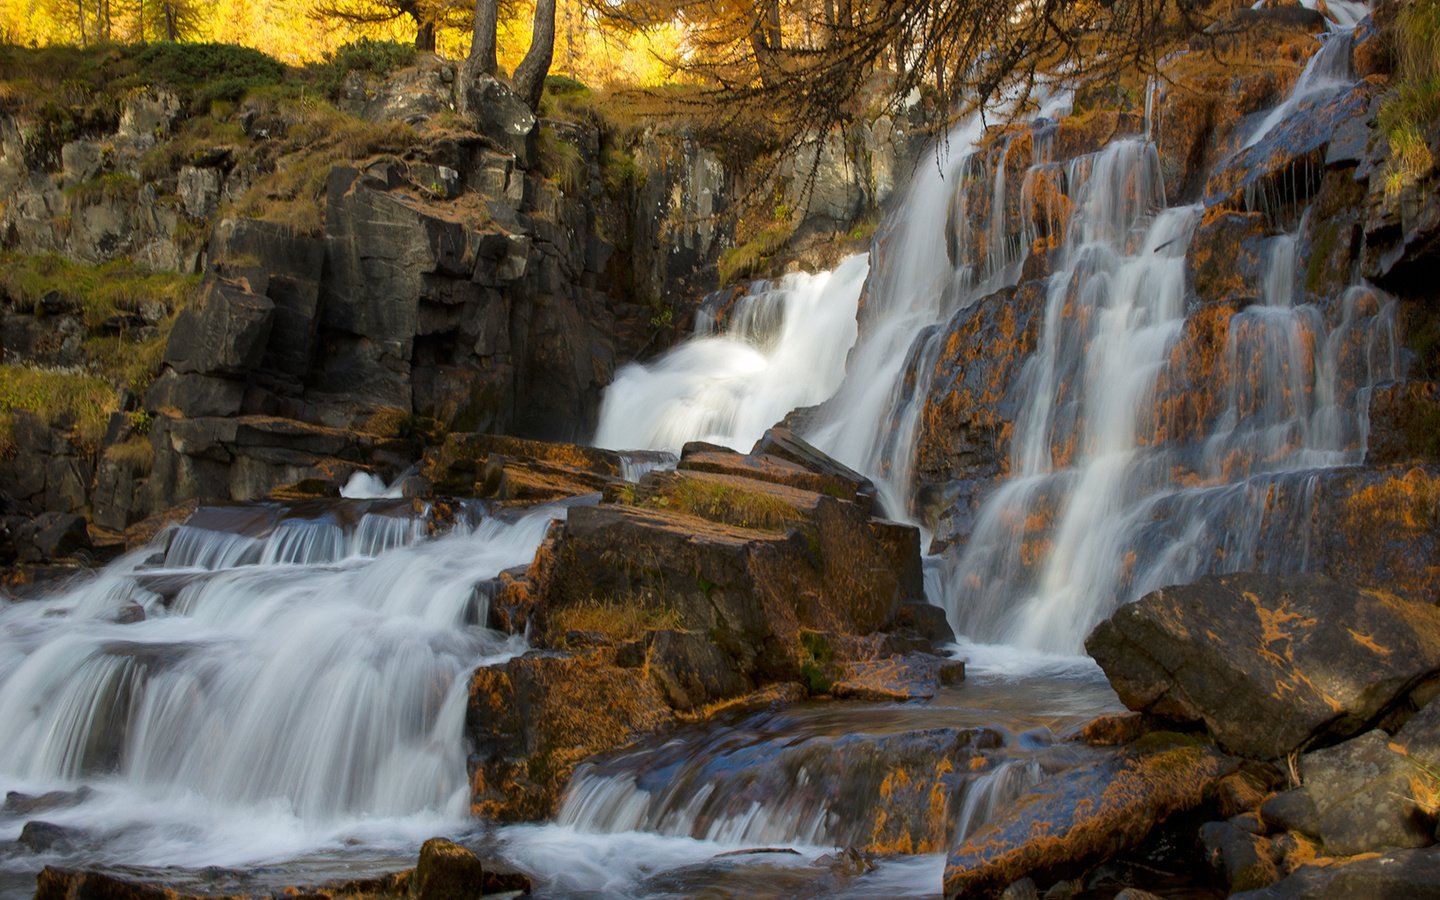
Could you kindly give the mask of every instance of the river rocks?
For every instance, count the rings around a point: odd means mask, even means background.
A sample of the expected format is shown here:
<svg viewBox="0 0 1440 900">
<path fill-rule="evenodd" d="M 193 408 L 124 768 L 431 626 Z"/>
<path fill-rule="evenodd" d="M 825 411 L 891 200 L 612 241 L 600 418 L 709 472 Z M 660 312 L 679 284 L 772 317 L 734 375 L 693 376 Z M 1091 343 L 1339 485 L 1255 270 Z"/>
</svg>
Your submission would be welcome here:
<svg viewBox="0 0 1440 900">
<path fill-rule="evenodd" d="M 1165 588 L 1121 609 L 1095 629 L 1085 643 L 1127 706 L 1177 721 L 1203 724 L 1227 751 L 1262 759 L 1281 757 L 1326 736 L 1348 736 L 1366 727 L 1422 680 L 1440 671 L 1440 610 L 1376 592 L 1363 592 L 1319 576 L 1232 575 L 1203 579 L 1192 585 Z"/>
<path fill-rule="evenodd" d="M 544 818 L 552 814 L 560 791 L 574 769 L 583 759 L 670 724 L 674 717 L 659 688 L 639 669 L 617 667 L 597 653 L 581 656 L 534 651 L 505 663 L 476 669 L 470 685 L 465 728 L 473 749 L 469 764 L 472 791 L 471 812 L 476 816 L 503 821 Z"/>
<path fill-rule="evenodd" d="M 1214 782 L 1234 769 L 1237 763 L 1201 744 L 1182 742 L 1169 746 L 1157 737 L 1148 750 L 1129 749 L 1047 779 L 948 854 L 943 888 L 946 897 L 997 895 L 1006 886 L 1027 876 L 1048 882 L 1070 875 L 1127 847 L 1138 845 L 1155 825 L 1173 814 L 1199 806 Z"/>
<path fill-rule="evenodd" d="M 1389 748 L 1390 738 L 1378 729 L 1339 745 L 1303 755 L 1300 761 L 1302 788 L 1315 804 L 1314 835 L 1330 855 L 1347 856 L 1379 850 L 1428 846 L 1434 839 L 1434 820 L 1418 806 L 1412 793 L 1412 782 L 1423 779 L 1425 773 L 1404 755 Z"/>
<path fill-rule="evenodd" d="M 462 496 L 484 497 L 523 503 L 541 502 L 600 491 L 623 480 L 624 461 L 620 454 L 611 451 L 574 444 L 544 442 L 504 436 L 473 433 L 453 433 L 446 436 L 442 446 L 427 452 L 421 474 L 441 493 Z"/>
<path fill-rule="evenodd" d="M 72 870 L 47 866 L 39 874 L 34 897 L 38 900 L 190 900 L 187 896 L 161 886 L 128 880 L 104 873 Z"/>
<path fill-rule="evenodd" d="M 1363 897 L 1401 897 L 1413 900 L 1433 900 L 1440 897 L 1440 846 L 1423 849 L 1400 850 L 1346 861 L 1334 860 L 1304 866 L 1288 877 L 1271 886 L 1234 895 L 1235 900 L 1346 900 Z"/>
</svg>

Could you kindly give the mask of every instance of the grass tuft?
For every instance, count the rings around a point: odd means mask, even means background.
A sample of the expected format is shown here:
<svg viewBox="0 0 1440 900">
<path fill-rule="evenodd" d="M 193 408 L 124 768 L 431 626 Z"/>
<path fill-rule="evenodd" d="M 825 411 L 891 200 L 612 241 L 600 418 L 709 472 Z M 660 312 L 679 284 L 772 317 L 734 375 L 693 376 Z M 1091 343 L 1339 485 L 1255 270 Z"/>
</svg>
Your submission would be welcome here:
<svg viewBox="0 0 1440 900">
<path fill-rule="evenodd" d="M 77 372 L 41 369 L 15 365 L 0 366 L 0 456 L 12 457 L 16 450 L 13 429 L 16 412 L 31 412 L 51 427 L 66 428 L 80 446 L 90 452 L 97 450 L 103 438 L 110 414 L 117 409 L 115 391 L 109 383 L 98 376 Z"/>
</svg>

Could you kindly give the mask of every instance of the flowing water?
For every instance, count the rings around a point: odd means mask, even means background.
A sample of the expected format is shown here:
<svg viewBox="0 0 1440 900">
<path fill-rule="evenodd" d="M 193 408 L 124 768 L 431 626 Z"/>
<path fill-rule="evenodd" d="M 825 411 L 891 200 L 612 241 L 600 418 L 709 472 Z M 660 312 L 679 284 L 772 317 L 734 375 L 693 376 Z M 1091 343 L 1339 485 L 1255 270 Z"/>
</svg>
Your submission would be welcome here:
<svg viewBox="0 0 1440 900">
<path fill-rule="evenodd" d="M 467 672 L 525 650 L 524 640 L 488 631 L 481 582 L 531 558 L 557 508 L 506 518 L 475 511 L 442 535 L 399 487 L 357 476 L 335 504 L 206 508 L 156 542 L 48 598 L 0 607 L 0 788 L 31 794 L 71 791 L 40 812 L 0 811 L 0 839 L 14 839 L 33 818 L 71 829 L 62 845 L 39 854 L 0 845 L 0 894 L 24 896 L 41 863 L 169 867 L 170 879 L 212 890 L 261 889 L 408 866 L 422 838 L 454 834 L 535 874 L 539 896 L 679 897 L 724 890 L 738 895 L 931 896 L 938 890 L 943 854 L 885 861 L 871 872 L 834 848 L 860 842 L 877 794 L 875 759 L 917 758 L 967 747 L 972 761 L 947 780 L 939 846 L 961 839 L 1039 780 L 1088 752 L 1059 738 L 1116 702 L 1092 664 L 1075 656 L 1088 629 L 1118 605 L 1162 584 L 1262 564 L 1295 572 L 1309 565 L 1302 522 L 1319 471 L 1363 458 L 1367 391 L 1397 371 L 1393 304 L 1361 284 L 1336 297 L 1307 297 L 1296 261 L 1299 232 L 1270 237 L 1254 304 L 1229 312 L 1212 393 L 1216 411 L 1205 434 L 1168 434 L 1157 402 L 1184 383 L 1175 348 L 1203 310 L 1185 286 L 1184 258 L 1204 210 L 1168 204 L 1149 130 L 1075 159 L 1054 159 L 1054 121 L 1068 100 L 1058 93 L 1029 126 L 1029 157 L 1017 166 L 1014 137 L 986 142 L 980 116 L 960 124 L 915 174 L 903 203 L 879 230 L 873 251 L 826 273 L 759 285 L 727 310 L 705 309 L 695 339 L 653 364 L 623 368 L 605 399 L 597 445 L 674 452 L 691 439 L 745 448 L 793 408 L 818 407 L 796 419 L 807 439 L 874 478 L 892 515 L 913 509 L 915 444 L 947 322 L 1023 278 L 1033 240 L 1064 226 L 1044 295 L 1037 347 L 1022 370 L 1006 478 L 989 496 L 958 549 L 928 562 L 927 591 L 957 626 L 972 680 L 926 703 L 804 707 L 735 717 L 597 759 L 577 773 L 555 823 L 474 831 L 467 820 L 463 725 Z M 1305 100 L 1348 85 L 1341 28 L 1315 57 L 1285 104 L 1247 127 L 1245 147 L 1259 143 Z M 1065 185 L 1066 211 L 1037 202 L 1044 183 Z M 635 453 L 626 468 L 635 477 L 674 458 Z M 1354 3 L 1328 4 L 1343 26 L 1364 10 Z"/>
<path fill-rule="evenodd" d="M 264 506 L 205 508 L 151 546 L 116 561 L 97 576 L 54 597 L 0 606 L 0 776 L 5 790 L 30 794 L 88 789 L 80 803 L 31 815 L 0 813 L 0 828 L 13 840 L 30 818 L 77 830 L 70 843 L 39 861 L 189 866 L 238 866 L 340 849 L 350 842 L 377 848 L 410 847 L 427 836 L 463 827 L 467 805 L 463 729 L 468 671 L 523 650 L 522 641 L 487 630 L 474 585 L 532 557 L 555 510 L 545 509 L 514 519 L 484 518 L 428 540 L 426 514 L 408 501 L 346 501 L 303 510 Z M 33 888 L 34 856 L 0 853 L 0 871 L 20 872 Z"/>
</svg>

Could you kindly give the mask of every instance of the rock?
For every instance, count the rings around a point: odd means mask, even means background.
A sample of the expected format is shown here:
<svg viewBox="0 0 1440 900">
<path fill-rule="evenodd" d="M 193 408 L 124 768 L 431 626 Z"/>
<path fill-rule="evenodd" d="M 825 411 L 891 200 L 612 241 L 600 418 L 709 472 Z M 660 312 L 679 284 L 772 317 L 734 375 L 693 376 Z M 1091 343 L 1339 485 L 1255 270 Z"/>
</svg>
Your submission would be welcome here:
<svg viewBox="0 0 1440 900">
<path fill-rule="evenodd" d="M 100 175 L 104 165 L 104 151 L 100 144 L 92 141 L 73 141 L 62 145 L 61 156 L 64 188 L 73 188 Z"/>
<path fill-rule="evenodd" d="M 874 509 L 875 489 L 870 480 L 848 470 L 836 462 L 831 467 L 821 460 L 832 462 L 816 449 L 806 464 L 757 448 L 766 443 L 763 437 L 752 454 L 741 454 L 727 448 L 716 448 L 711 445 L 692 443 L 686 445 L 677 464 L 679 470 L 728 475 L 792 487 L 854 501 L 869 514 Z M 786 452 L 782 447 L 771 444 L 772 448 Z M 768 434 L 781 429 L 772 429 Z M 805 457 L 797 452 L 795 456 Z"/>
<path fill-rule="evenodd" d="M 1221 780 L 1217 787 L 1217 808 L 1220 814 L 1227 819 L 1257 811 L 1269 795 L 1283 781 L 1280 773 L 1270 766 L 1250 763 L 1246 765 L 1239 771 Z"/>
<path fill-rule="evenodd" d="M 1362 592 L 1321 576 L 1234 575 L 1205 578 L 1191 585 L 1161 589 L 1119 610 L 1087 637 L 1086 649 L 1100 664 L 1126 706 L 1180 722 L 1202 723 L 1229 752 L 1260 759 L 1278 758 L 1327 736 L 1348 736 L 1361 730 L 1421 680 L 1440 671 L 1440 609 L 1373 592 Z"/>
<path fill-rule="evenodd" d="M 435 485 L 437 491 L 456 495 L 497 496 L 524 493 L 527 479 L 549 477 L 558 485 L 568 484 L 576 488 L 572 493 L 587 493 L 623 479 L 624 462 L 619 453 L 583 445 L 528 440 L 508 436 L 473 433 L 450 433 L 440 447 L 426 453 L 421 474 Z M 512 474 L 517 479 L 514 485 L 507 483 Z"/>
<path fill-rule="evenodd" d="M 223 180 L 221 170 L 211 167 L 200 168 L 193 166 L 181 167 L 177 180 L 177 193 L 180 198 L 182 207 L 188 216 L 199 219 L 209 218 L 217 209 L 221 198 Z"/>
<path fill-rule="evenodd" d="M 209 283 L 204 294 L 196 306 L 182 312 L 177 319 L 166 346 L 165 363 L 181 374 L 242 377 L 260 366 L 273 321 L 274 302 L 265 297 L 250 293 L 246 286 L 217 280 Z"/>
<path fill-rule="evenodd" d="M 1043 883 L 1076 871 L 1129 847 L 1140 844 L 1153 827 L 1171 815 L 1199 806 L 1214 782 L 1235 769 L 1237 763 L 1201 744 L 1183 743 L 1166 746 L 1157 739 L 1152 749 L 1123 751 L 1048 778 L 948 854 L 943 888 L 946 898 L 993 894 L 1022 877 L 1033 877 Z"/>
<path fill-rule="evenodd" d="M 486 874 L 483 864 L 471 851 L 443 838 L 431 838 L 422 845 L 417 864 L 410 882 L 410 897 L 414 900 L 470 900 L 482 893 Z"/>
<path fill-rule="evenodd" d="M 33 540 L 41 560 L 54 560 L 71 557 L 77 553 L 93 549 L 84 516 L 57 512 L 48 512 L 37 517 L 34 522 L 35 530 Z"/>
<path fill-rule="evenodd" d="M 535 140 L 537 120 L 531 110 L 502 83 L 491 76 L 477 74 L 464 88 L 466 109 L 476 122 L 479 131 L 491 137 L 516 157 L 522 168 L 531 169 L 535 163 Z"/>
<path fill-rule="evenodd" d="M 1324 865 L 1305 865 L 1283 880 L 1266 888 L 1235 894 L 1231 900 L 1351 900 L 1355 898 L 1405 898 L 1409 900 L 1433 900 L 1440 897 L 1440 845 L 1423 849 L 1404 849 L 1350 861 L 1330 861 Z"/>
<path fill-rule="evenodd" d="M 1432 381 L 1408 381 L 1382 385 L 1371 391 L 1369 411 L 1369 430 L 1366 463 L 1372 466 L 1440 461 L 1440 385 Z"/>
<path fill-rule="evenodd" d="M 670 705 L 678 711 L 689 712 L 718 700 L 738 696 L 751 688 L 750 682 L 737 668 L 733 659 L 722 651 L 705 635 L 665 630 L 646 632 L 646 651 L 645 664 L 650 675 L 665 694 Z"/>
<path fill-rule="evenodd" d="M 19 844 L 28 848 L 35 853 L 61 853 L 74 849 L 75 845 L 84 838 L 85 832 L 76 829 L 41 821 L 30 821 L 25 823 L 17 840 Z"/>
<path fill-rule="evenodd" d="M 1293 788 L 1274 795 L 1263 802 L 1260 811 L 1262 822 L 1271 829 L 1294 831 L 1310 836 L 1318 836 L 1320 829 L 1319 814 L 1312 794 L 1302 788 Z"/>
<path fill-rule="evenodd" d="M 553 815 L 561 790 L 580 761 L 671 724 L 674 717 L 660 690 L 641 670 L 610 665 L 599 655 L 576 656 L 535 650 L 505 663 L 476 669 L 471 682 L 465 729 L 474 749 L 468 765 L 472 787 L 471 814 L 499 822 L 545 818 Z"/>
<path fill-rule="evenodd" d="M 1270 885 L 1280 878 L 1274 862 L 1269 857 L 1267 843 L 1262 839 L 1241 830 L 1229 822 L 1210 822 L 1201 827 L 1200 839 L 1210 864 L 1222 877 L 1231 892 L 1245 891 Z"/>
<path fill-rule="evenodd" d="M 1376 730 L 1336 746 L 1303 755 L 1300 764 L 1303 789 L 1313 799 L 1317 814 L 1315 837 L 1319 837 L 1329 855 L 1344 856 L 1390 849 L 1428 846 L 1434 839 L 1434 819 L 1423 813 L 1412 792 L 1412 781 L 1422 781 L 1425 773 L 1405 756 L 1390 749 L 1388 736 Z M 1432 776 L 1427 790 L 1432 797 L 1439 786 Z"/>
<path fill-rule="evenodd" d="M 166 369 L 152 384 L 145 398 L 146 408 L 154 410 L 171 408 L 187 416 L 202 417 L 222 417 L 235 415 L 241 412 L 246 388 L 245 383 L 239 380 L 196 374 L 181 374 L 173 369 Z"/>
<path fill-rule="evenodd" d="M 7 792 L 3 806 L 0 811 L 18 817 L 31 815 L 36 812 L 72 807 L 86 800 L 93 795 L 93 791 L 86 786 L 73 791 L 53 791 L 40 795 L 29 795 L 14 791 Z"/>
<path fill-rule="evenodd" d="M 829 693 L 840 699 L 902 702 L 910 700 L 932 698 L 938 692 L 941 680 L 942 660 L 928 654 L 897 654 L 884 659 L 843 662 Z M 960 664 L 958 681 L 963 681 L 963 664 Z"/>
<path fill-rule="evenodd" d="M 34 900 L 189 900 L 194 895 L 183 895 L 159 886 L 132 881 L 103 873 L 63 869 L 47 866 L 39 873 Z"/>
</svg>

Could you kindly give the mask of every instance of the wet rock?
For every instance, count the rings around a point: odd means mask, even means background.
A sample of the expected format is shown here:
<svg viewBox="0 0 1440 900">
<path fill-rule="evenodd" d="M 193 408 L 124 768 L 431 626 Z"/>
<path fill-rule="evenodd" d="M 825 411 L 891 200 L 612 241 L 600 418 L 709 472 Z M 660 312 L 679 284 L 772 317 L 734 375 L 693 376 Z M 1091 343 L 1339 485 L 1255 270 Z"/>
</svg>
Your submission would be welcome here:
<svg viewBox="0 0 1440 900">
<path fill-rule="evenodd" d="M 1233 575 L 1203 579 L 1195 584 L 1162 589 L 1120 609 L 1087 638 L 1087 651 L 1100 663 L 1123 702 L 1131 708 L 1182 722 L 1202 723 L 1226 750 L 1259 759 L 1279 758 L 1324 736 L 1346 736 L 1360 731 L 1414 685 L 1440 669 L 1440 610 L 1377 593 L 1359 591 L 1322 576 Z"/>
<path fill-rule="evenodd" d="M 1227 819 L 1257 811 L 1265 800 L 1283 780 L 1279 772 L 1273 767 L 1261 764 L 1247 763 L 1241 770 L 1221 780 L 1216 789 L 1217 810 Z"/>
<path fill-rule="evenodd" d="M 34 896 L 37 900 L 191 900 L 186 896 L 157 885 L 141 883 L 98 872 L 62 869 L 46 866 L 39 875 Z"/>
<path fill-rule="evenodd" d="M 471 680 L 465 730 L 474 749 L 468 765 L 472 787 L 471 814 L 501 822 L 545 818 L 553 814 L 561 791 L 577 764 L 586 758 L 624 744 L 672 723 L 674 717 L 659 688 L 639 669 L 616 667 L 599 654 L 580 656 L 534 651 L 505 663 L 477 669 Z"/>
<path fill-rule="evenodd" d="M 93 791 L 86 786 L 73 791 L 53 791 L 40 795 L 30 795 L 14 791 L 7 792 L 1 812 L 19 817 L 49 810 L 68 808 L 83 802 L 93 795 Z"/>
<path fill-rule="evenodd" d="M 481 893 L 486 874 L 482 862 L 471 851 L 443 838 L 431 838 L 423 844 L 410 883 L 410 896 L 416 900 L 469 900 Z"/>
<path fill-rule="evenodd" d="M 1432 381 L 1410 381 L 1379 386 L 1371 393 L 1369 413 L 1370 426 L 1366 456 L 1367 465 L 1380 465 L 1440 461 L 1440 385 Z"/>
<path fill-rule="evenodd" d="M 947 898 L 993 893 L 1023 877 L 1032 877 L 1043 883 L 1076 871 L 1141 842 L 1154 826 L 1171 815 L 1199 806 L 1215 781 L 1234 770 L 1236 763 L 1203 744 L 1183 743 L 1167 746 L 1157 739 L 1149 750 L 1126 750 L 1047 779 L 948 854 L 943 889 Z"/>
<path fill-rule="evenodd" d="M 1210 822 L 1201 828 L 1200 839 L 1211 867 L 1221 876 L 1231 892 L 1245 891 L 1273 884 L 1280 877 L 1275 865 L 1268 855 L 1268 843 L 1228 822 Z"/>
<path fill-rule="evenodd" d="M 17 842 L 36 853 L 62 853 L 73 849 L 85 839 L 86 833 L 82 830 L 41 821 L 29 821 L 23 827 Z"/>
<path fill-rule="evenodd" d="M 1234 900 L 1348 900 L 1352 898 L 1406 898 L 1410 900 L 1432 900 L 1440 897 L 1440 846 L 1423 849 L 1403 849 L 1348 861 L 1332 860 L 1323 865 L 1305 865 L 1286 878 L 1271 886 L 1234 895 Z"/>
</svg>

